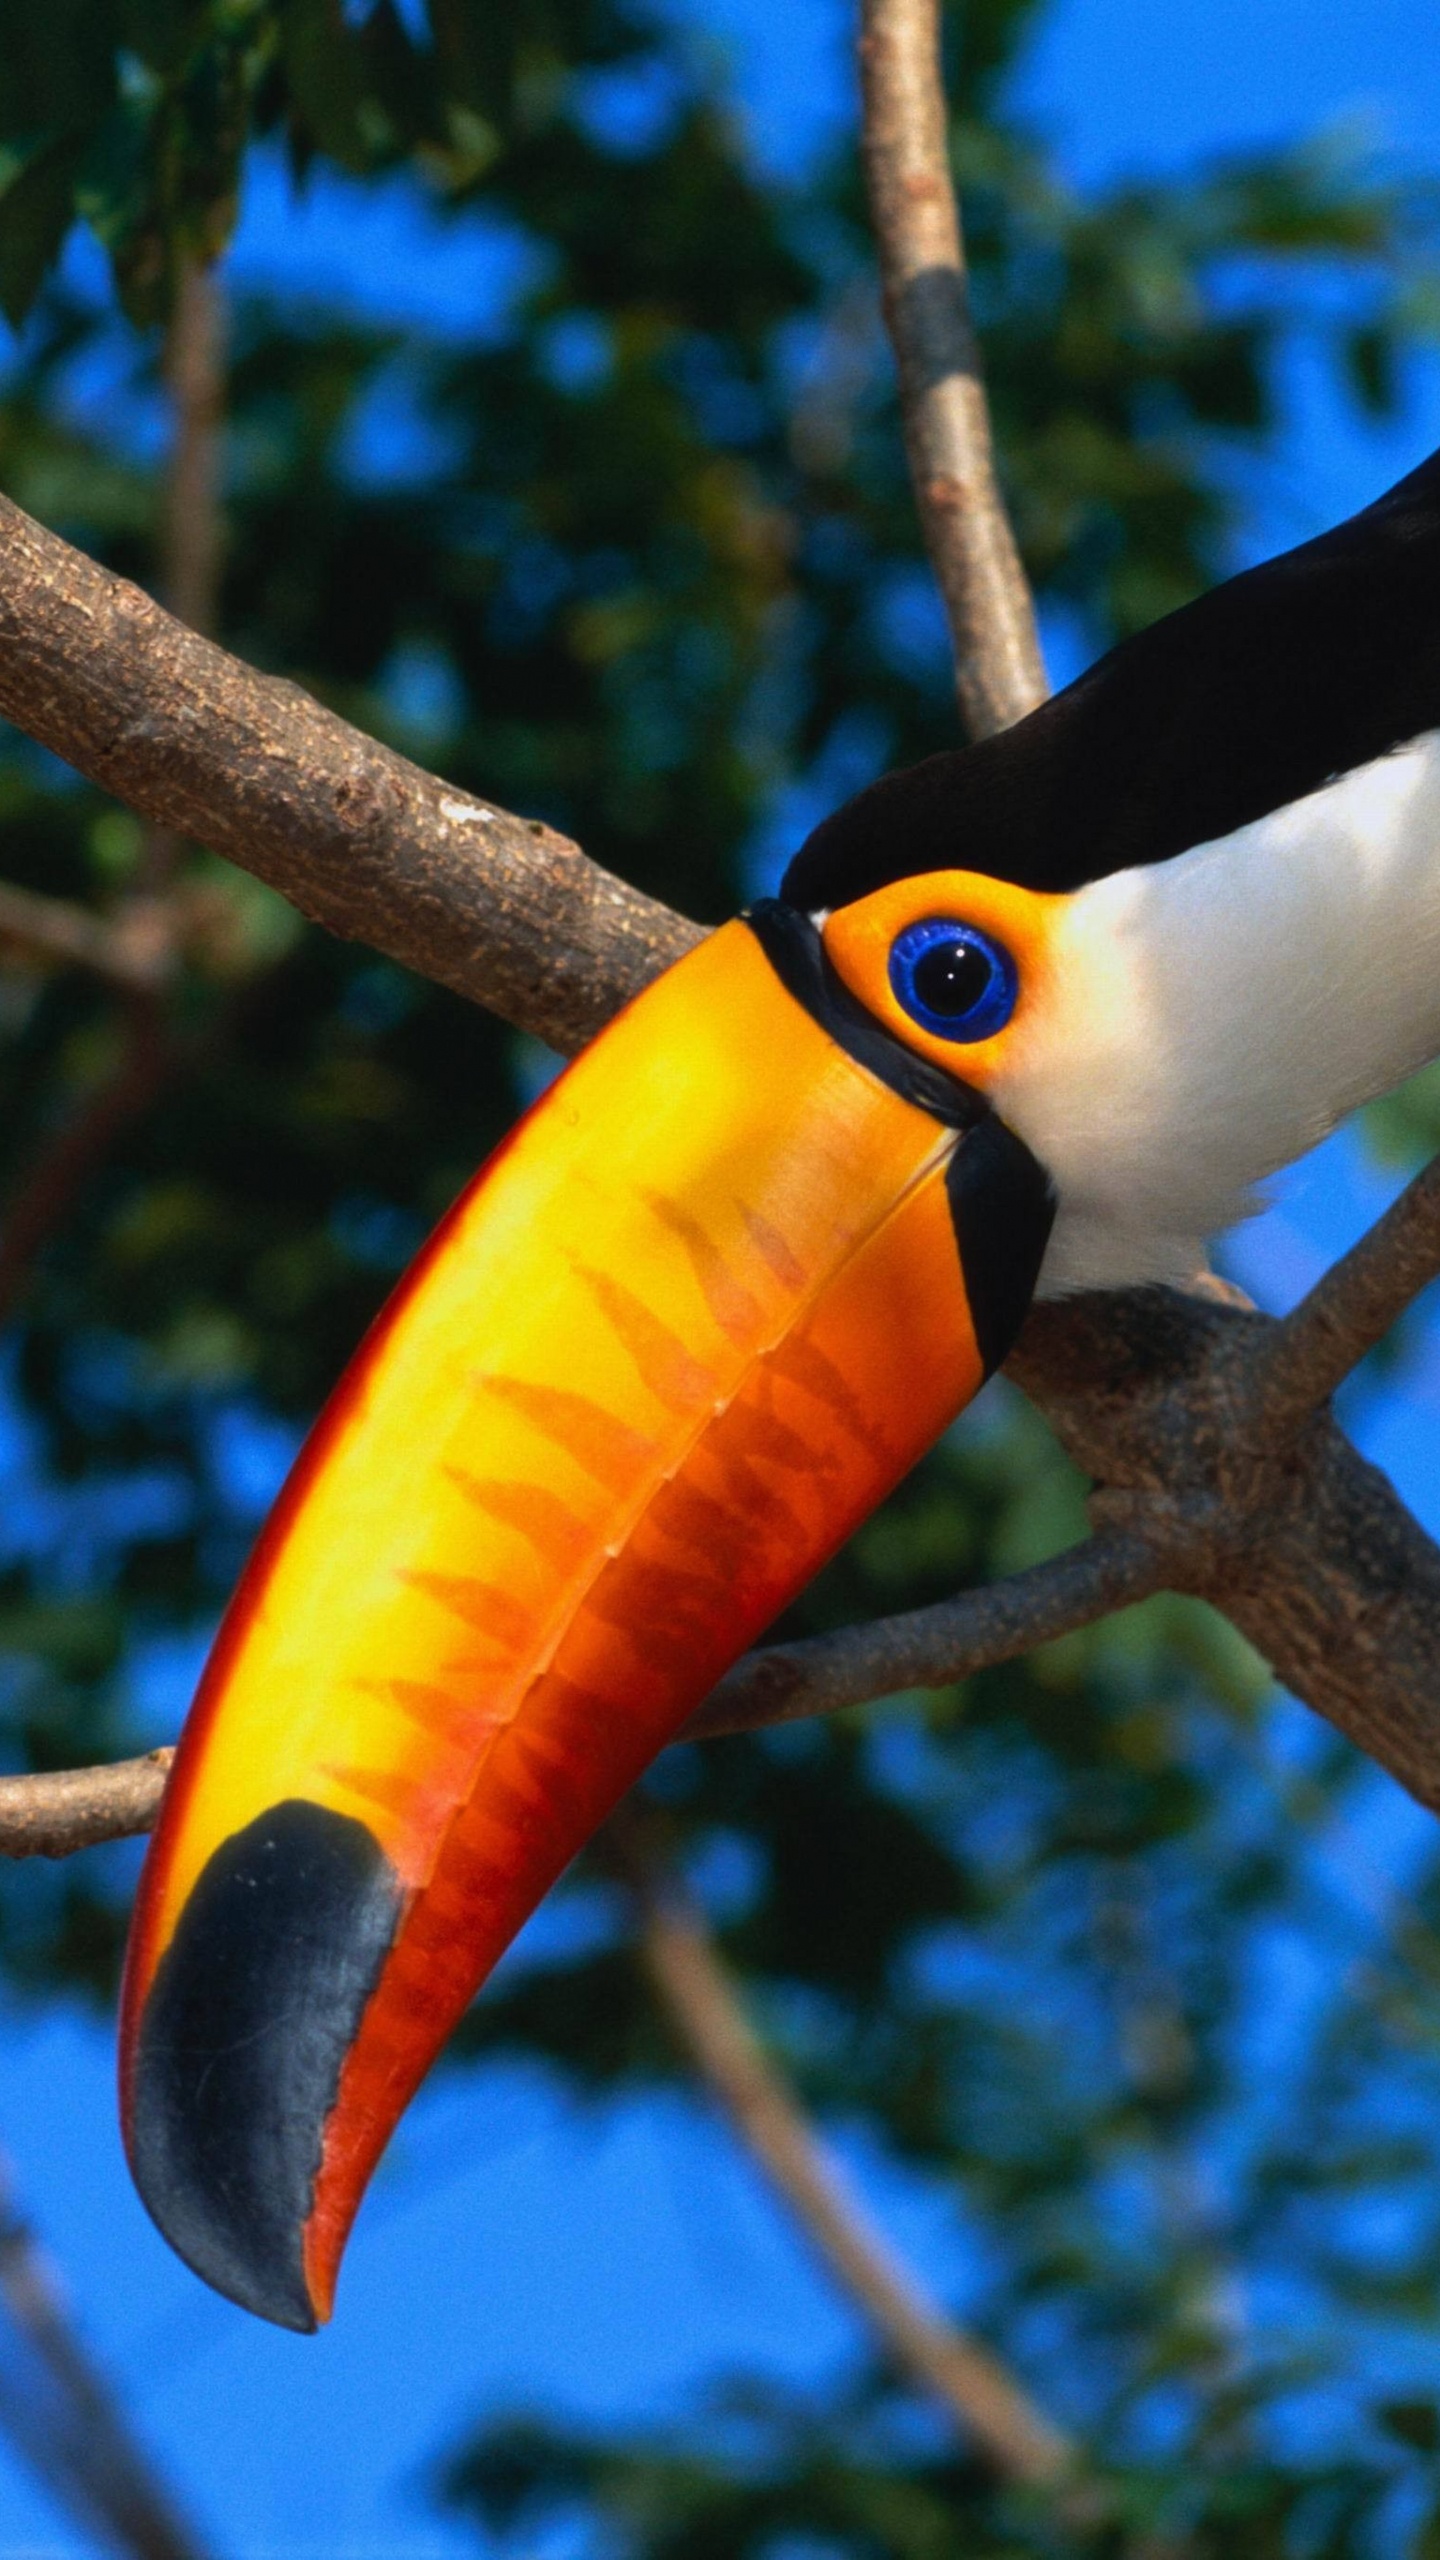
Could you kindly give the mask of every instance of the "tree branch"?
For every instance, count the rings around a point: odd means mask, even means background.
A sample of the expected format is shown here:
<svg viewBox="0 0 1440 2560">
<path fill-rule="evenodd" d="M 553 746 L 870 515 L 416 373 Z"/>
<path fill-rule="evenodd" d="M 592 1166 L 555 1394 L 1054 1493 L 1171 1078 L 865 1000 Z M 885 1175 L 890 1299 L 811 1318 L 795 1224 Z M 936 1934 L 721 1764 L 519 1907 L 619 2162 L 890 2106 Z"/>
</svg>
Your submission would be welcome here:
<svg viewBox="0 0 1440 2560">
<path fill-rule="evenodd" d="M 217 626 L 222 536 L 220 505 L 221 439 L 225 413 L 224 308 L 216 270 L 190 255 L 181 261 L 165 347 L 164 376 L 171 404 L 171 441 L 162 488 L 160 588 L 171 614 L 197 634 L 212 636 Z M 183 858 L 184 838 L 171 827 L 152 823 L 147 830 L 140 880 L 151 896 L 169 890 Z"/>
<path fill-rule="evenodd" d="M 828 1712 L 908 1688 L 949 1686 L 1157 1589 L 1164 1565 L 1142 1536 L 1113 1534 L 1089 1539 L 1073 1550 L 997 1584 L 933 1607 L 802 1642 L 756 1650 L 734 1667 L 679 1738 L 697 1740 Z M 156 1816 L 173 1752 L 163 1748 L 124 1762 L 65 1772 L 0 1778 L 0 1857 L 64 1856 L 97 1843 L 149 1830 Z"/>
<path fill-rule="evenodd" d="M 295 685 L 259 674 L 177 622 L 137 587 L 104 571 L 0 497 L 0 712 L 146 819 L 204 843 L 275 887 L 305 914 L 343 937 L 362 940 L 570 1054 L 628 998 L 700 937 L 700 929 L 606 873 L 555 832 L 464 794 L 360 733 Z"/>
<path fill-rule="evenodd" d="M 1440 1555 L 1382 1475 L 1353 1449 L 1325 1408 L 1277 1436 L 1267 1416 L 1265 1393 L 1271 1344 L 1282 1328 L 1264 1315 L 1160 1288 L 1088 1294 L 1035 1306 L 1007 1369 L 1043 1408 L 1073 1461 L 1096 1482 L 1090 1513 L 1098 1528 L 1140 1533 L 1158 1551 L 1166 1586 L 1206 1599 L 1238 1627 L 1286 1686 L 1345 1733 L 1424 1803 L 1440 1810 Z"/>
<path fill-rule="evenodd" d="M 950 623 L 962 717 L 971 739 L 1010 725 L 1043 699 L 1048 689 L 1028 587 L 997 480 L 988 408 L 970 309 L 960 218 L 950 173 L 947 112 L 941 73 L 939 0 L 862 0 L 861 74 L 864 109 L 863 149 L 869 196 L 880 259 L 884 308 L 897 364 L 906 446 L 923 529 Z"/>
<path fill-rule="evenodd" d="M 1323 1277 L 1291 1313 L 1278 1324 L 1268 1353 L 1262 1393 L 1265 1419 L 1277 1438 L 1299 1427 L 1391 1329 L 1415 1298 L 1440 1274 L 1440 1161 L 1438 1157 L 1423 1169 L 1367 1233 Z"/>
<path fill-rule="evenodd" d="M 172 408 L 172 438 L 164 485 L 162 587 L 169 612 L 194 632 L 208 636 L 216 628 L 222 541 L 220 502 L 221 438 L 225 412 L 225 313 L 218 279 L 213 268 L 189 257 L 182 264 L 167 340 L 164 371 Z"/>
<path fill-rule="evenodd" d="M 781 2071 L 754 2033 L 699 1908 L 673 1875 L 661 1875 L 640 1821 L 633 1814 L 614 1818 L 605 1835 L 637 1903 L 640 1957 L 674 2033 L 805 2236 L 877 2333 L 894 2365 L 946 2407 L 1000 2478 L 1025 2486 L 1053 2489 L 1075 2479 L 1076 2452 L 996 2356 L 952 2321 L 893 2252 L 818 2141 Z"/>
<path fill-rule="evenodd" d="M 33 892 L 14 883 L 0 882 L 0 943 L 15 943 L 45 959 L 65 966 L 82 968 L 129 993 L 152 993 L 164 982 L 172 962 L 167 940 L 157 935 L 146 918 L 138 931 L 128 911 L 108 920 L 79 904 Z"/>
<path fill-rule="evenodd" d="M 72 1770 L 0 1778 L 0 1856 L 16 1859 L 37 1856 L 59 1858 L 99 1843 L 145 1833 L 153 1827 L 174 1753 L 172 1747 L 161 1747 L 126 1761 Z"/>
<path fill-rule="evenodd" d="M 939 1604 L 810 1639 L 759 1649 L 737 1663 L 693 1717 L 681 1738 L 690 1742 L 861 1705 L 904 1690 L 946 1688 L 1147 1596 L 1163 1584 L 1167 1559 L 1142 1531 L 1102 1534 L 1032 1568 Z"/>
</svg>

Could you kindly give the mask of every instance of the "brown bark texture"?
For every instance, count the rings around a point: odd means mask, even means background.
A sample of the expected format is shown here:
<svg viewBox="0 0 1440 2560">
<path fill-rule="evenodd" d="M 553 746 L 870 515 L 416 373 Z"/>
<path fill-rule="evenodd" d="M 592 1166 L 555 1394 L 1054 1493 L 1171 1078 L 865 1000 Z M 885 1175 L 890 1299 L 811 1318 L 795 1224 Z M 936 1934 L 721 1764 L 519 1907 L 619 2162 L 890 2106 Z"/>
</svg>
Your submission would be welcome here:
<svg viewBox="0 0 1440 2560">
<path fill-rule="evenodd" d="M 862 0 L 861 68 L 865 173 L 879 256 L 885 316 L 898 370 L 902 418 L 916 502 L 950 625 L 962 722 L 972 740 L 1007 727 L 1044 698 L 1047 688 L 1028 586 L 999 489 L 979 348 L 971 317 L 961 221 L 949 168 L 946 102 L 940 72 L 940 0 Z"/>
<path fill-rule="evenodd" d="M 555 831 L 461 792 L 354 729 L 295 684 L 256 672 L 177 621 L 137 586 L 107 573 L 0 497 L 0 712 L 149 821 L 207 845 L 278 889 L 304 914 L 344 938 L 363 940 L 570 1054 L 651 977 L 701 937 L 699 928 L 600 869 Z"/>
<path fill-rule="evenodd" d="M 605 1842 L 636 1899 L 639 1957 L 676 2040 L 822 2261 L 871 2324 L 896 2367 L 946 2407 L 1000 2478 L 1088 2503 L 1096 2493 L 1078 2479 L 1076 2450 L 987 2346 L 951 2320 L 910 2269 L 899 2260 L 811 2126 L 782 2071 L 756 2035 L 701 1909 L 675 1876 L 666 1872 L 642 1825 L 629 1812 L 611 1822 Z"/>
</svg>

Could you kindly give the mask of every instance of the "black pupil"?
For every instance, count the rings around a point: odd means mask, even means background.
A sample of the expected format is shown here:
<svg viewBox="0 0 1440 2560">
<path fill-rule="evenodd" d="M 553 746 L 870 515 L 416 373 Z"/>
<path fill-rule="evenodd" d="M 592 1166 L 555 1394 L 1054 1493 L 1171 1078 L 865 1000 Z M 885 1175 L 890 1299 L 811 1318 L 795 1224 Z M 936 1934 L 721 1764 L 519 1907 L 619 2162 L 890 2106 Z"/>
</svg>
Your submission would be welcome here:
<svg viewBox="0 0 1440 2560">
<path fill-rule="evenodd" d="M 932 944 L 914 963 L 912 982 L 917 999 L 930 1011 L 941 1018 L 957 1019 L 970 1013 L 989 989 L 993 965 L 981 949 L 959 938 Z"/>
</svg>

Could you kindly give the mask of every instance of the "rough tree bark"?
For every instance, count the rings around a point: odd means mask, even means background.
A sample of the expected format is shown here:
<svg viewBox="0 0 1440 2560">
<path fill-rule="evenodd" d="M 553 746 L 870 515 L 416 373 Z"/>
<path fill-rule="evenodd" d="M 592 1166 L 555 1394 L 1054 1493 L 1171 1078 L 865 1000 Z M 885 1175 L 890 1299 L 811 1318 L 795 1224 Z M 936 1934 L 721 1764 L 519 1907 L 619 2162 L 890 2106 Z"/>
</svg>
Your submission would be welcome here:
<svg viewBox="0 0 1440 2560">
<path fill-rule="evenodd" d="M 1011 724 L 1045 697 L 1047 684 L 1028 586 L 999 488 L 978 343 L 971 318 L 959 207 L 950 175 L 938 0 L 862 0 L 863 155 L 881 272 L 885 314 L 899 376 L 903 428 L 917 505 L 950 625 L 962 721 L 972 740 Z"/>
<path fill-rule="evenodd" d="M 571 1054 L 634 992 L 699 939 L 701 929 L 604 872 L 556 832 L 462 793 L 351 727 L 294 684 L 258 674 L 177 621 L 139 588 L 109 574 L 0 499 L 0 712 L 148 820 L 204 843 L 277 888 L 307 916 L 343 937 L 362 940 Z"/>
</svg>

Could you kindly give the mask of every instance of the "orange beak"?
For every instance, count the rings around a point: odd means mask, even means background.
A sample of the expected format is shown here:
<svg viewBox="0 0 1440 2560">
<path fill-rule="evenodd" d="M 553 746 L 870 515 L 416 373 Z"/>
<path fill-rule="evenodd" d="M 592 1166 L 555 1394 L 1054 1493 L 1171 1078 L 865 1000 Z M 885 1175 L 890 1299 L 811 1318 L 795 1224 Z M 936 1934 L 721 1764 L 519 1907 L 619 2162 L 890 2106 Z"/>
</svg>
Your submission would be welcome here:
<svg viewBox="0 0 1440 2560">
<path fill-rule="evenodd" d="M 642 995 L 553 1087 L 463 1195 L 392 1298 L 319 1420 L 229 1608 L 184 1735 L 140 1889 L 123 1997 L 122 2074 L 126 2144 L 143 2200 L 180 2254 L 221 2292 L 280 2325 L 309 2330 L 329 2314 L 339 2258 L 365 2186 L 399 2115 L 482 1981 L 551 1884 L 724 1672 L 972 1397 L 1024 1313 L 1049 1224 L 1048 1187 L 1034 1161 L 973 1096 L 948 1116 L 935 1070 L 888 1072 L 865 1032 L 806 996 L 809 924 L 770 908 L 720 930 Z"/>
</svg>

